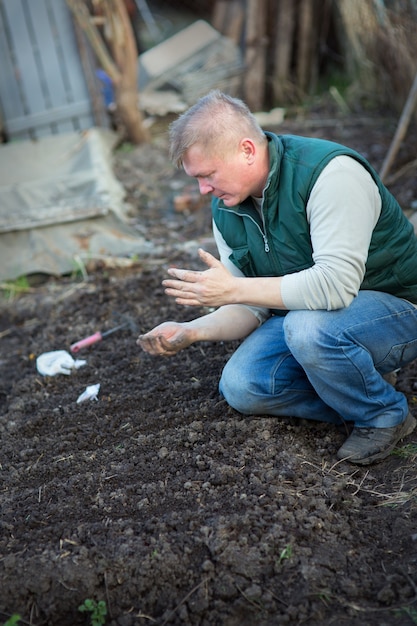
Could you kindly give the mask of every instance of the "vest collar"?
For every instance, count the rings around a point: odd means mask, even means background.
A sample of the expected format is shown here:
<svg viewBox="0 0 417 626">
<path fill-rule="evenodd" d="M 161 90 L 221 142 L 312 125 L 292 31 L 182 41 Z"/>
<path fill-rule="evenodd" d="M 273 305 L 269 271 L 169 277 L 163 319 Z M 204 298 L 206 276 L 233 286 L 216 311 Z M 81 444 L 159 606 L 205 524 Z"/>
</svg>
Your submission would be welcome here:
<svg viewBox="0 0 417 626">
<path fill-rule="evenodd" d="M 266 185 L 265 186 L 263 194 L 264 197 L 275 192 L 279 185 L 281 162 L 284 150 L 283 144 L 279 137 L 275 134 L 267 131 L 264 132 L 268 140 L 269 158 L 269 172 Z"/>
</svg>

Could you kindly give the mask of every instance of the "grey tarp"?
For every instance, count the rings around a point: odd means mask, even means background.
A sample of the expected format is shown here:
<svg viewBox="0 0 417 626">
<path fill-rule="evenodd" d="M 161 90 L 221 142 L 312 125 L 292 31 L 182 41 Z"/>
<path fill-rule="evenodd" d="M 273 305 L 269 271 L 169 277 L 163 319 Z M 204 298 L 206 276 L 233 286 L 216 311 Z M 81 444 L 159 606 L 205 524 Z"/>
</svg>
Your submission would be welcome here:
<svg viewBox="0 0 417 626">
<path fill-rule="evenodd" d="M 0 280 L 11 280 L 23 275 L 42 273 L 57 275 L 71 272 L 81 263 L 98 256 L 120 256 L 145 255 L 154 252 L 152 244 L 144 240 L 128 223 L 126 207 L 123 200 L 124 190 L 113 174 L 111 163 L 115 135 L 112 131 L 94 128 L 84 132 L 49 136 L 37 141 L 23 141 L 0 145 Z"/>
</svg>

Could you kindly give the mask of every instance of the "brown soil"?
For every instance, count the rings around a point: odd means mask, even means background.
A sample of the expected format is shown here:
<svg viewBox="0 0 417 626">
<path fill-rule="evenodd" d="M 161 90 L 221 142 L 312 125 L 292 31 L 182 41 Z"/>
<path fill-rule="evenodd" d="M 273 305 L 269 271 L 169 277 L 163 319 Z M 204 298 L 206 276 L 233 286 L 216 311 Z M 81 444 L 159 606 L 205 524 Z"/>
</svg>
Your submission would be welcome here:
<svg viewBox="0 0 417 626">
<path fill-rule="evenodd" d="M 417 624 L 417 481 L 415 469 L 417 434 L 412 434 L 398 452 L 377 465 L 362 469 L 336 461 L 335 454 L 345 435 L 331 425 L 298 423 L 290 418 L 243 417 L 228 407 L 218 394 L 216 382 L 235 344 L 197 345 L 170 359 L 149 357 L 134 344 L 136 335 L 169 318 L 188 320 L 200 312 L 179 307 L 166 297 L 160 284 L 170 263 L 199 268 L 196 251 L 200 244 L 212 250 L 208 204 L 183 214 L 174 210 L 174 196 L 197 189 L 167 162 L 165 134 L 156 134 L 152 146 L 117 151 L 115 168 L 132 204 L 132 226 L 165 250 L 158 257 L 117 269 L 95 264 L 86 277 L 51 278 L 0 305 L 0 505 L 0 624 L 15 612 L 32 625 L 74 626 L 93 622 L 77 609 L 87 598 L 106 601 L 109 625 L 273 626 L 282 624 L 379 626 Z M 358 149 L 379 169 L 394 132 L 396 120 L 373 116 L 331 117 L 315 111 L 287 122 L 277 131 L 329 137 Z M 71 343 L 99 329 L 104 331 L 126 317 L 135 321 L 136 330 L 122 330 L 80 353 L 88 365 L 67 376 L 43 377 L 36 371 L 36 356 L 49 350 L 68 349 Z M 409 173 L 391 185 L 405 208 L 417 197 L 417 178 Z M 417 368 L 414 364 L 400 372 L 398 387 L 406 393 L 415 415 Z M 395 169 L 415 158 L 416 138 L 411 131 L 395 163 Z M 98 400 L 77 404 L 76 400 L 88 385 L 101 383 Z"/>
</svg>

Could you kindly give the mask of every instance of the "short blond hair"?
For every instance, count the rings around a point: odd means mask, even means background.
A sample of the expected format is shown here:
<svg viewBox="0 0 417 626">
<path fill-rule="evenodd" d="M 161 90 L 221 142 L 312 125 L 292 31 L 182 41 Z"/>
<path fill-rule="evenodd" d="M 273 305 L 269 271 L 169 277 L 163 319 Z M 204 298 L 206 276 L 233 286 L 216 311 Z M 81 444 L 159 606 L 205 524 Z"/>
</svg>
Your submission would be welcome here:
<svg viewBox="0 0 417 626">
<path fill-rule="evenodd" d="M 224 156 L 237 149 L 242 138 L 249 138 L 258 144 L 266 143 L 266 137 L 258 122 L 245 103 L 241 100 L 228 95 L 218 90 L 213 90 L 198 100 L 195 104 L 172 123 L 169 128 L 170 150 L 170 157 L 177 166 L 181 168 L 184 155 L 191 146 L 198 143 L 210 156 L 217 152 Z"/>
</svg>

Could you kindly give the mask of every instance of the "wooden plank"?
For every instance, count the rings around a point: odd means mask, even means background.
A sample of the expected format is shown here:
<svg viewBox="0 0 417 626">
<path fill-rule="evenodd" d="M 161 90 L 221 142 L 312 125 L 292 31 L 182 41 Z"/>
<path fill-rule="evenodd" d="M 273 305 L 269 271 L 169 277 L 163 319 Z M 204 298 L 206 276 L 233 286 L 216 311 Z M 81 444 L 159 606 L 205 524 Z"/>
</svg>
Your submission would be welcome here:
<svg viewBox="0 0 417 626">
<path fill-rule="evenodd" d="M 273 90 L 274 100 L 278 103 L 285 103 L 292 90 L 293 90 L 291 76 L 291 62 L 294 39 L 294 35 L 296 10 L 296 6 L 293 0 L 278 0 L 276 17 L 274 61 L 273 86 Z"/>
<path fill-rule="evenodd" d="M 8 119 L 15 114 L 20 115 L 25 115 L 24 100 L 20 88 L 20 83 L 18 80 L 18 69 L 15 64 L 13 41 L 8 24 L 8 20 L 4 5 L 0 2 L 0 55 L 1 61 L 0 84 L 0 100 L 3 112 L 5 128 L 8 128 Z M 25 138 L 29 138 L 28 134 Z"/>
<path fill-rule="evenodd" d="M 238 45 L 241 43 L 242 33 L 245 20 L 245 15 L 244 0 L 217 0 L 213 10 L 211 23 L 215 29 L 223 35 L 233 40 Z"/>
<path fill-rule="evenodd" d="M 243 5 L 241 0 L 232 0 L 229 4 L 230 6 L 229 11 L 228 22 L 225 30 L 224 35 L 231 39 L 236 45 L 240 45 L 242 37 L 242 35 L 245 19 L 245 13 Z"/>
<path fill-rule="evenodd" d="M 41 82 L 35 57 L 30 32 L 21 0 L 6 0 L 3 4 L 7 18 L 8 26 L 10 30 L 16 66 L 16 79 L 18 80 L 24 109 L 27 113 L 35 113 L 45 109 L 45 103 L 43 90 L 40 87 Z"/>
<path fill-rule="evenodd" d="M 0 49 L 2 61 L 2 70 L 0 74 L 0 104 L 4 113 L 5 125 L 11 135 L 17 131 L 20 138 L 37 138 L 51 134 L 85 129 L 94 125 L 91 103 L 77 48 L 69 10 L 64 0 L 1 0 L 0 5 Z M 64 111 L 68 114 L 67 118 L 63 117 Z M 49 115 L 49 124 L 45 122 Z M 26 115 L 27 123 L 23 123 Z"/>
<path fill-rule="evenodd" d="M 74 118 L 80 119 L 80 123 L 83 118 L 89 121 L 90 117 L 91 105 L 89 100 L 84 100 L 51 109 L 40 111 L 19 117 L 9 119 L 7 127 L 11 134 L 20 133 L 28 129 L 36 129 L 36 131 L 44 136 L 44 129 L 41 127 L 49 127 L 54 125 L 58 125 L 63 121 Z M 85 126 L 87 129 L 89 126 Z"/>
<path fill-rule="evenodd" d="M 61 56 L 60 60 L 62 69 L 65 74 L 65 83 L 68 89 L 69 93 L 68 101 L 84 100 L 88 95 L 88 90 L 78 50 L 76 37 L 70 12 L 65 1 L 48 0 L 49 4 L 50 16 L 51 21 L 56 32 L 56 39 L 60 42 Z"/>
<path fill-rule="evenodd" d="M 42 89 L 45 109 L 49 110 L 62 106 L 68 102 L 68 89 L 64 81 L 65 74 L 62 69 L 58 54 L 60 46 L 59 40 L 54 38 L 53 26 L 50 22 L 47 6 L 45 0 L 28 3 L 26 10 L 26 18 L 39 78 L 39 83 Z M 74 128 L 71 121 L 62 120 L 58 123 L 51 120 L 51 126 L 55 132 L 71 132 Z"/>
<path fill-rule="evenodd" d="M 227 21 L 228 7 L 230 3 L 229 0 L 217 0 L 213 10 L 211 22 L 214 28 L 220 32 L 220 33 L 224 34 L 223 28 L 225 28 Z"/>
<path fill-rule="evenodd" d="M 313 70 L 316 57 L 314 53 L 314 42 L 317 41 L 317 35 L 315 19 L 316 11 L 315 0 L 300 0 L 300 4 L 298 12 L 299 17 L 297 42 L 298 40 L 297 69 L 297 84 L 302 92 L 307 92 L 312 85 L 315 78 Z"/>
<path fill-rule="evenodd" d="M 244 81 L 244 90 L 245 100 L 248 105 L 254 112 L 262 109 L 264 101 L 265 87 L 266 53 L 267 38 L 266 35 L 266 0 L 248 0 L 247 5 L 245 45 L 245 55 L 246 73 Z"/>
<path fill-rule="evenodd" d="M 73 22 L 74 32 L 82 66 L 91 102 L 93 122 L 95 126 L 105 128 L 110 127 L 110 118 L 103 95 L 101 85 L 98 84 L 97 76 L 95 72 L 95 66 L 91 49 L 85 35 L 75 20 Z"/>
</svg>

